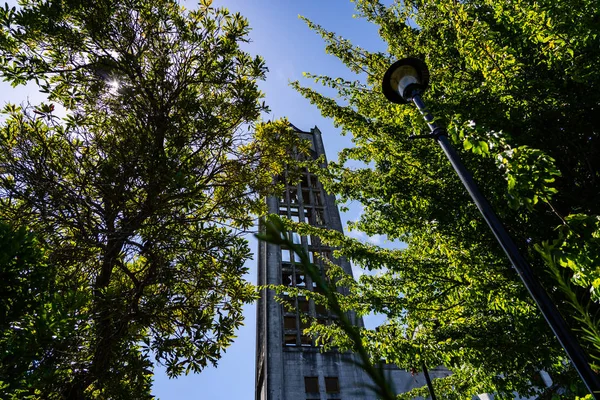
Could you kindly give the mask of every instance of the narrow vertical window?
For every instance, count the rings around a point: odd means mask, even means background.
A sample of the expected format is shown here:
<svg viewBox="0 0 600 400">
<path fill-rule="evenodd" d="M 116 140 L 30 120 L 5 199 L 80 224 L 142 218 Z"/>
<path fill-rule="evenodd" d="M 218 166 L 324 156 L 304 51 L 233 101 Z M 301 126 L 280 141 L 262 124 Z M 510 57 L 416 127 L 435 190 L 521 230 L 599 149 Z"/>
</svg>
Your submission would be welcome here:
<svg viewBox="0 0 600 400">
<path fill-rule="evenodd" d="M 318 377 L 304 377 L 305 385 L 305 392 L 308 393 L 319 393 L 319 386 Z"/>
<path fill-rule="evenodd" d="M 284 329 L 287 330 L 296 330 L 297 328 L 296 321 L 296 317 L 294 316 L 285 316 L 284 319 Z"/>
<path fill-rule="evenodd" d="M 294 189 L 289 189 L 289 200 L 290 204 L 298 204 L 298 194 L 297 189 L 293 188 Z"/>
<path fill-rule="evenodd" d="M 321 209 L 316 209 L 315 212 L 315 221 L 316 225 L 325 225 L 325 218 L 324 211 Z"/>
<path fill-rule="evenodd" d="M 306 188 L 308 188 L 309 187 L 308 176 L 304 174 L 303 174 L 301 178 L 301 187 Z"/>
<path fill-rule="evenodd" d="M 314 191 L 313 193 L 315 201 L 314 200 L 315 205 L 316 205 L 320 206 L 324 204 L 323 203 L 320 191 Z"/>
<path fill-rule="evenodd" d="M 308 190 L 303 190 L 302 193 L 302 197 L 303 203 L 306 205 L 311 205 L 310 194 Z"/>
<path fill-rule="evenodd" d="M 284 340 L 285 347 L 286 346 L 296 346 L 296 334 L 286 334 Z"/>
<path fill-rule="evenodd" d="M 325 377 L 325 384 L 326 392 L 329 393 L 339 393 L 340 389 L 338 377 Z"/>
</svg>

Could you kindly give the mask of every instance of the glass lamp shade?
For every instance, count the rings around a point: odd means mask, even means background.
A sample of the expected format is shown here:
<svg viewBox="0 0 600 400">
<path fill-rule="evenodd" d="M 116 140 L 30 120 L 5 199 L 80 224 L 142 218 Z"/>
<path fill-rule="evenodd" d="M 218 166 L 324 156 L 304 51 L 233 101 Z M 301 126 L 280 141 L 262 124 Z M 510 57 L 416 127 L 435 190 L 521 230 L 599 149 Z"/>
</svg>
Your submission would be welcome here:
<svg viewBox="0 0 600 400">
<path fill-rule="evenodd" d="M 402 104 L 407 103 L 415 92 L 421 93 L 427 88 L 429 81 L 429 72 L 424 62 L 415 58 L 405 58 L 394 63 L 385 73 L 382 85 L 383 92 L 387 99 L 393 103 Z"/>
</svg>

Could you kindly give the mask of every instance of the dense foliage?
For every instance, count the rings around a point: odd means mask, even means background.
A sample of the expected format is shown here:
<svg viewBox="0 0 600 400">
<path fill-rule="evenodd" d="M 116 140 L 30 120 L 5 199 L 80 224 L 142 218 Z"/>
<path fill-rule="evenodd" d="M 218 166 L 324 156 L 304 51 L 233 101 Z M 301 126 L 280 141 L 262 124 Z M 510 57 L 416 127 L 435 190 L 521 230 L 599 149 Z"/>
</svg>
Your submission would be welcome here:
<svg viewBox="0 0 600 400">
<path fill-rule="evenodd" d="M 165 365 L 171 378 L 216 363 L 242 322 L 242 305 L 256 297 L 253 287 L 243 279 L 245 262 L 251 255 L 242 231 L 252 226 L 254 215 L 264 211 L 263 196 L 271 191 L 271 176 L 281 171 L 287 147 L 295 146 L 295 135 L 287 135 L 287 122 L 255 123 L 266 108 L 256 82 L 265 78 L 265 62 L 240 50 L 240 43 L 248 41 L 249 23 L 241 16 L 213 6 L 205 0 L 193 11 L 184 10 L 175 0 L 26 1 L 17 9 L 6 7 L 0 11 L 0 74 L 14 85 L 33 82 L 49 97 L 49 104 L 19 106 L 7 104 L 0 130 L 0 219 L 33 230 L 45 255 L 42 259 L 17 258 L 2 274 L 16 274 L 19 284 L 2 294 L 18 304 L 28 294 L 37 293 L 35 302 L 22 306 L 3 303 L 2 310 L 11 309 L 11 316 L 0 323 L 9 330 L 2 338 L 0 398 L 150 398 L 153 360 Z M 21 340 L 35 341 L 34 353 L 15 362 L 16 346 L 30 346 Z M 23 275 L 36 277 L 24 286 Z"/>
<path fill-rule="evenodd" d="M 381 93 L 381 79 L 388 66 L 399 57 L 416 56 L 426 60 L 431 72 L 431 86 L 424 99 L 447 131 L 481 188 L 585 347 L 594 369 L 600 370 L 600 327 L 598 319 L 600 182 L 600 74 L 596 71 L 600 56 L 600 11 L 594 1 L 430 1 L 408 0 L 385 5 L 375 0 L 356 0 L 358 15 L 379 26 L 380 37 L 389 45 L 386 53 L 367 51 L 307 20 L 308 25 L 325 39 L 327 51 L 336 56 L 357 75 L 357 80 L 307 74 L 316 81 L 339 92 L 339 101 L 297 82 L 293 85 L 346 133 L 352 135 L 354 147 L 343 150 L 322 178 L 342 202 L 360 201 L 365 210 L 353 227 L 369 234 L 383 234 L 406 243 L 406 249 L 393 251 L 362 245 L 333 233 L 320 233 L 357 264 L 380 273 L 363 275 L 357 284 L 347 281 L 352 293 L 343 300 L 349 309 L 386 314 L 387 322 L 375 331 L 361 331 L 375 361 L 382 358 L 405 369 L 419 369 L 422 361 L 431 366 L 444 364 L 454 375 L 433 381 L 441 398 L 464 398 L 486 392 L 512 399 L 514 391 L 528 395 L 543 386 L 538 371 L 548 371 L 555 385 L 545 390 L 544 397 L 566 388 L 565 397 L 573 396 L 582 389 L 563 352 L 434 140 L 409 140 L 410 135 L 427 129 L 415 107 L 390 104 Z M 313 328 L 342 348 L 353 346 L 336 326 Z M 426 392 L 425 388 L 402 396 L 407 399 Z"/>
<path fill-rule="evenodd" d="M 35 238 L 23 228 L 16 229 L 9 225 L 0 222 L 0 352 L 2 359 L 0 366 L 0 391 L 4 391 L 8 386 L 15 395 L 26 393 L 28 385 L 42 378 L 39 367 L 26 378 L 30 363 L 43 358 L 43 352 L 53 340 L 53 332 L 64 327 L 58 327 L 59 321 L 68 322 L 60 316 L 60 307 L 65 301 L 61 294 L 55 292 L 54 279 L 57 270 L 46 262 L 44 254 Z M 54 329 L 49 328 L 54 325 Z"/>
</svg>

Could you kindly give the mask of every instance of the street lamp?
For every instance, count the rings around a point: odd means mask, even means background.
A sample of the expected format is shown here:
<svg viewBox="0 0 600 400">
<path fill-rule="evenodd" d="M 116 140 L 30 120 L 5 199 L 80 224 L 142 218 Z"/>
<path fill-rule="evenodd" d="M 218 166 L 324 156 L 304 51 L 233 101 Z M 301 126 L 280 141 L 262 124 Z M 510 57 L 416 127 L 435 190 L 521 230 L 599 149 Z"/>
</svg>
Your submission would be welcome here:
<svg viewBox="0 0 600 400">
<path fill-rule="evenodd" d="M 454 149 L 449 143 L 445 130 L 437 125 L 428 111 L 420 96 L 427 87 L 429 80 L 429 72 L 424 62 L 415 58 L 405 58 L 394 63 L 385 73 L 382 87 L 385 97 L 390 101 L 397 104 L 404 104 L 412 101 L 417 107 L 423 116 L 431 131 L 431 135 L 421 136 L 435 139 L 441 147 L 490 228 L 529 292 L 578 372 L 588 389 L 596 399 L 600 398 L 600 381 L 587 362 L 585 354 L 552 301 L 534 275 L 530 266 L 520 253 L 516 245 L 501 223 L 488 202 L 480 192 L 470 173 L 465 167 Z"/>
<path fill-rule="evenodd" d="M 386 72 L 383 79 L 383 93 L 389 101 L 399 104 L 406 104 L 416 95 L 418 95 L 427 89 L 429 82 L 429 72 L 424 62 L 416 58 L 405 58 L 394 63 Z"/>
</svg>

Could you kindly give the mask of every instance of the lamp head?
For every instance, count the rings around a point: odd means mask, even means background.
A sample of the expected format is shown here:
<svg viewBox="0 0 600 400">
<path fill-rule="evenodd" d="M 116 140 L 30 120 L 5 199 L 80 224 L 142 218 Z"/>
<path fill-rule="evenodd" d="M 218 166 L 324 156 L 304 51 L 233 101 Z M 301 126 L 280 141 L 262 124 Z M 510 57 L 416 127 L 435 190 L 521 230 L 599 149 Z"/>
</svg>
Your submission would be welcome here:
<svg viewBox="0 0 600 400">
<path fill-rule="evenodd" d="M 386 98 L 393 103 L 402 104 L 408 103 L 415 94 L 420 94 L 428 87 L 429 79 L 429 72 L 425 63 L 419 59 L 415 58 L 404 58 L 394 63 L 386 72 L 384 76 L 382 86 L 383 92 Z"/>
</svg>

